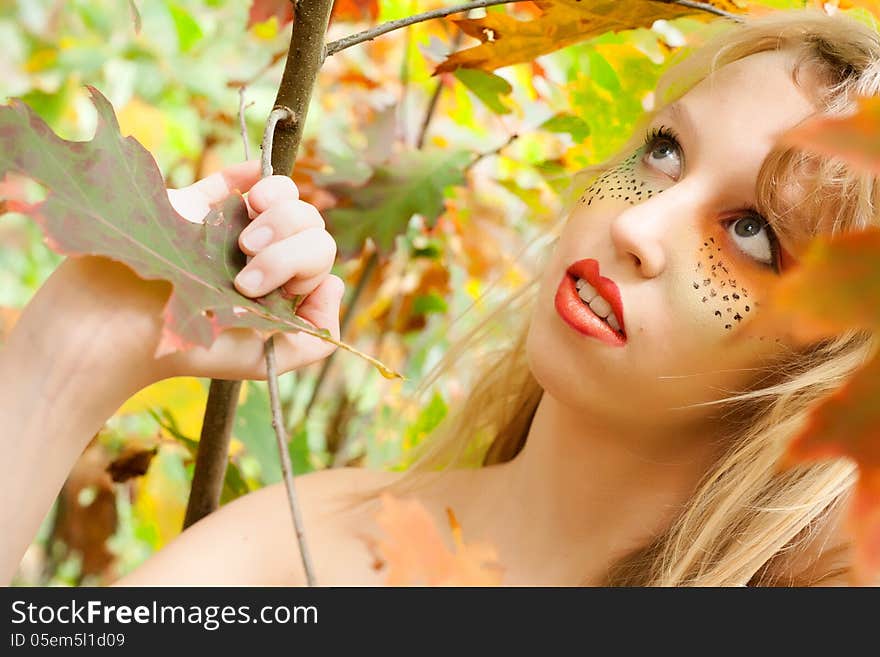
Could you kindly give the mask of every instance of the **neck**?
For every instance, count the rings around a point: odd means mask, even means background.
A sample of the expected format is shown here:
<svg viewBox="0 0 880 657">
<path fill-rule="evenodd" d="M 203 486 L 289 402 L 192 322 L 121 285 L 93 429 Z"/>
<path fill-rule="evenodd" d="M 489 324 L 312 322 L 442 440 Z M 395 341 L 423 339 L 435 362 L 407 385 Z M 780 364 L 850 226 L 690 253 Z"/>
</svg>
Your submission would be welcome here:
<svg viewBox="0 0 880 657">
<path fill-rule="evenodd" d="M 703 426 L 683 423 L 679 425 L 624 427 L 618 422 L 571 407 L 544 393 L 539 403 L 522 450 L 513 460 L 498 467 L 498 504 L 506 509 L 498 518 L 522 518 L 522 522 L 499 523 L 496 529 L 511 540 L 511 533 L 523 533 L 516 541 L 532 543 L 538 552 L 551 555 L 554 551 L 544 552 L 536 542 L 551 544 L 571 546 L 572 568 L 583 568 L 586 553 L 589 563 L 608 562 L 642 545 L 664 529 L 689 498 L 699 480 L 716 456 L 714 438 Z"/>
</svg>

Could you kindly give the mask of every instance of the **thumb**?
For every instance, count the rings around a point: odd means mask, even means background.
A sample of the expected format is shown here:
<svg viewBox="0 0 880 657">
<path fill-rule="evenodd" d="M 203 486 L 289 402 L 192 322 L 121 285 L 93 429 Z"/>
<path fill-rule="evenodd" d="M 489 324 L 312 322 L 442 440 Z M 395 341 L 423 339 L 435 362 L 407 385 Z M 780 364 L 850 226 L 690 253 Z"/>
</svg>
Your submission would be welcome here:
<svg viewBox="0 0 880 657">
<path fill-rule="evenodd" d="M 177 213 L 191 222 L 201 223 L 213 205 L 223 200 L 236 190 L 243 194 L 249 190 L 261 177 L 260 162 L 256 159 L 229 166 L 190 185 L 179 189 L 167 189 L 168 198 Z"/>
<path fill-rule="evenodd" d="M 261 178 L 260 161 L 255 159 L 230 165 L 182 189 L 189 191 L 197 192 L 211 204 L 221 201 L 230 195 L 233 191 L 237 190 L 242 194 L 246 192 Z"/>
</svg>

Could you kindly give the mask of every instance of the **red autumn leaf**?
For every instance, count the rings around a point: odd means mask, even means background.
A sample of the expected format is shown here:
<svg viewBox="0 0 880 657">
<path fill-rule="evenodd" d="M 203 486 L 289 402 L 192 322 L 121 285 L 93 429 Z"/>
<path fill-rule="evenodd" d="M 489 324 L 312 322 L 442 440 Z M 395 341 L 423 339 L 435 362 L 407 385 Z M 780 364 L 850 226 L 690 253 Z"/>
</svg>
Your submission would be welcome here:
<svg viewBox="0 0 880 657">
<path fill-rule="evenodd" d="M 706 12 L 676 4 L 649 0 L 630 0 L 623 2 L 616 0 L 534 0 L 533 4 L 542 10 L 540 16 L 527 20 L 519 20 L 510 14 L 494 12 L 478 19 L 459 19 L 454 21 L 464 33 L 480 40 L 482 44 L 452 54 L 435 69 L 435 73 L 448 72 L 460 68 L 476 68 L 489 71 L 516 63 L 529 62 L 539 56 L 608 32 L 651 26 L 658 19 L 672 19 L 686 15 L 705 20 L 713 17 Z M 732 13 L 742 12 L 744 3 L 733 0 L 714 0 L 708 4 Z"/>
<path fill-rule="evenodd" d="M 237 246 L 237 236 L 249 220 L 242 196 L 233 194 L 201 224 L 190 222 L 178 215 L 169 202 L 163 179 L 152 156 L 133 138 L 122 138 L 111 104 L 95 89 L 88 87 L 99 116 L 93 141 L 72 142 L 61 139 L 20 100 L 0 108 L 0 179 L 10 172 L 30 178 L 47 188 L 46 200 L 32 205 L 16 199 L 8 202 L 9 209 L 28 214 L 42 227 L 50 248 L 66 255 L 103 255 L 125 264 L 144 279 L 171 281 L 173 290 L 163 312 L 164 326 L 156 356 L 196 346 L 208 347 L 222 330 L 233 327 L 246 327 L 258 330 L 264 337 L 279 331 L 299 330 L 349 348 L 333 339 L 327 329 L 317 329 L 294 314 L 291 302 L 279 290 L 254 301 L 235 291 L 232 280 L 245 264 L 245 256 Z"/>
<path fill-rule="evenodd" d="M 377 569 L 383 566 L 388 568 L 386 584 L 390 586 L 487 586 L 500 585 L 502 573 L 494 548 L 484 543 L 465 544 L 461 538 L 461 529 L 451 510 L 446 510 L 452 531 L 454 550 L 450 549 L 431 515 L 420 502 L 413 500 L 399 500 L 386 493 L 381 496 L 382 507 L 377 516 L 377 521 L 386 536 L 374 543 Z"/>
<path fill-rule="evenodd" d="M 811 119 L 788 131 L 780 137 L 780 143 L 802 148 L 820 154 L 840 157 L 857 167 L 880 174 L 880 97 L 859 98 L 857 112 L 845 117 L 819 117 Z"/>
<path fill-rule="evenodd" d="M 270 20 L 273 16 L 277 18 L 279 27 L 283 27 L 294 20 L 293 3 L 289 0 L 253 0 L 249 13 L 247 27 L 248 29 L 255 24 Z M 376 21 L 379 13 L 378 0 L 336 0 L 331 13 L 331 20 L 350 21 Z"/>
<path fill-rule="evenodd" d="M 249 29 L 255 24 L 264 22 L 270 20 L 273 16 L 277 18 L 279 27 L 282 27 L 293 21 L 293 3 L 289 0 L 253 0 L 250 8 L 247 28 Z"/>
</svg>

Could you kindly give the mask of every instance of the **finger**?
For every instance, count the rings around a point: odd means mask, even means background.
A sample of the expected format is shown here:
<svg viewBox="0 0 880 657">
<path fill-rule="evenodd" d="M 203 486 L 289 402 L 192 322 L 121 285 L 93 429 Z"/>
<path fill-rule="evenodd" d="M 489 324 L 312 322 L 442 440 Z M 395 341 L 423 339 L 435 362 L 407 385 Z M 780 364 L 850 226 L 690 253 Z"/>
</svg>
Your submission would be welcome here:
<svg viewBox="0 0 880 657">
<path fill-rule="evenodd" d="M 287 297 L 292 297 L 298 295 L 307 295 L 319 285 L 326 277 L 331 269 L 327 269 L 316 275 L 306 278 L 301 276 L 297 276 L 289 280 L 280 287 Z"/>
<path fill-rule="evenodd" d="M 294 200 L 299 199 L 299 192 L 297 187 L 289 176 L 273 175 L 258 181 L 250 190 L 248 194 L 248 201 L 251 208 L 258 213 L 266 211 L 274 203 L 283 200 Z"/>
<path fill-rule="evenodd" d="M 230 195 L 233 191 L 237 190 L 241 193 L 247 192 L 260 178 L 261 173 L 259 160 L 250 160 L 232 165 L 206 177 L 178 191 L 188 190 L 198 192 L 211 204 L 221 201 Z"/>
<path fill-rule="evenodd" d="M 237 289 L 246 296 L 262 296 L 277 288 L 295 276 L 306 278 L 329 272 L 335 260 L 336 252 L 336 242 L 325 230 L 317 228 L 309 228 L 301 232 L 268 246 L 257 254 L 236 277 L 234 282 Z"/>
<path fill-rule="evenodd" d="M 344 284 L 338 276 L 330 275 L 305 299 L 297 311 L 297 315 L 318 329 L 327 329 L 335 340 L 340 340 L 340 325 L 339 318 L 341 301 L 344 293 Z M 281 371 L 302 367 L 318 361 L 330 355 L 337 347 L 332 343 L 302 332 L 292 332 L 283 334 L 283 339 L 276 341 L 276 351 Z"/>
<path fill-rule="evenodd" d="M 296 314 L 311 323 L 317 328 L 326 328 L 336 340 L 340 340 L 339 310 L 345 287 L 344 283 L 340 277 L 331 274 L 324 278 L 320 284 L 310 293 L 298 308 Z"/>
<path fill-rule="evenodd" d="M 243 230 L 239 237 L 239 244 L 242 250 L 248 255 L 254 255 L 269 245 L 309 228 L 325 229 L 325 222 L 319 211 L 312 205 L 301 200 L 287 199 L 273 205 Z"/>
</svg>

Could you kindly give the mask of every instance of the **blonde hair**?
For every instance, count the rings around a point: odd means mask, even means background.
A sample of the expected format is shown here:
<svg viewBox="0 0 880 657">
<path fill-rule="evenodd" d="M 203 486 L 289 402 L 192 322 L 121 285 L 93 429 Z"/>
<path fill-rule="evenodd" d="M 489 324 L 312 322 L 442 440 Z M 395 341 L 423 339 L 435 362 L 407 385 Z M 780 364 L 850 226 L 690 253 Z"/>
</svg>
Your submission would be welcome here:
<svg viewBox="0 0 880 657">
<path fill-rule="evenodd" d="M 838 388 L 877 348 L 874 334 L 853 331 L 794 353 L 786 363 L 762 374 L 759 387 L 717 401 L 724 411 L 727 446 L 669 527 L 645 546 L 617 562 L 608 572 L 607 585 L 698 586 L 798 585 L 815 583 L 840 571 L 807 574 L 807 568 L 793 572 L 786 566 L 831 519 L 852 490 L 856 471 L 851 461 L 840 459 L 779 471 L 777 462 L 791 436 L 801 426 L 812 404 Z M 875 30 L 850 17 L 813 10 L 792 10 L 746 19 L 715 35 L 667 69 L 655 93 L 657 107 L 641 119 L 632 139 L 608 162 L 577 173 L 564 200 L 564 220 L 587 181 L 621 161 L 633 150 L 651 116 L 719 67 L 762 51 L 791 50 L 796 54 L 795 82 L 806 69 L 819 81 L 816 99 L 821 113 L 840 114 L 853 110 L 855 96 L 880 94 L 880 38 Z M 455 367 L 466 352 L 476 351 L 483 337 L 502 320 L 513 332 L 513 339 L 502 348 L 484 355 L 467 397 L 438 426 L 421 448 L 410 469 L 414 474 L 462 464 L 476 442 L 484 451 L 483 465 L 510 460 L 521 450 L 543 391 L 529 369 L 526 356 L 526 337 L 538 280 L 536 276 L 450 348 L 420 386 L 421 391 Z M 765 160 L 757 181 L 758 208 L 778 232 L 834 233 L 875 225 L 878 187 L 873 176 L 853 171 L 837 160 L 778 146 Z M 416 478 L 407 475 L 389 488 L 400 491 L 412 485 Z"/>
</svg>

